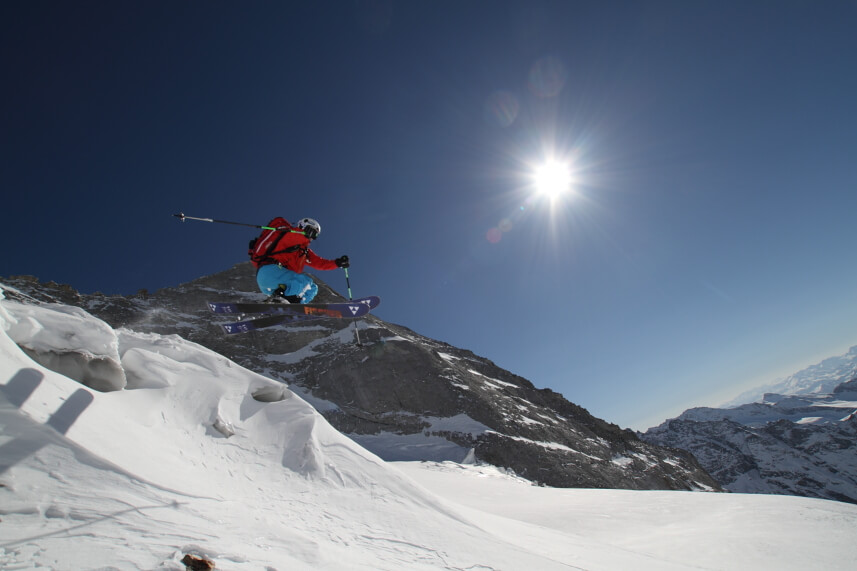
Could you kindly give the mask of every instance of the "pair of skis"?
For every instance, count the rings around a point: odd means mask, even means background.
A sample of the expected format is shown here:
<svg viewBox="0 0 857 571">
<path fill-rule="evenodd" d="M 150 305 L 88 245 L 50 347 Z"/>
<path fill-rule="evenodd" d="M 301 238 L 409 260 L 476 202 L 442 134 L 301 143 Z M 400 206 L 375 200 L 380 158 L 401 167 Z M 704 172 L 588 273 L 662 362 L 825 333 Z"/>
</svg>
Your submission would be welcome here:
<svg viewBox="0 0 857 571">
<path fill-rule="evenodd" d="M 380 299 L 377 295 L 343 302 L 299 304 L 211 302 L 207 303 L 211 311 L 218 314 L 253 315 L 254 317 L 230 323 L 220 324 L 226 334 L 241 333 L 289 323 L 328 318 L 356 318 L 365 315 L 380 304 Z"/>
</svg>

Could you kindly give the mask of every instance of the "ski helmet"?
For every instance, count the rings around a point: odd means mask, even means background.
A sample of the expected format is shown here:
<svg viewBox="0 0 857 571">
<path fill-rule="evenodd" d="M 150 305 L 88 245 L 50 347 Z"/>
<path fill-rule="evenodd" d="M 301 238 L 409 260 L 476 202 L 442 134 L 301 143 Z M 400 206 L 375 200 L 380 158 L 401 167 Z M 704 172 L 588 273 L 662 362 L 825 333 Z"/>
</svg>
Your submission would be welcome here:
<svg viewBox="0 0 857 571">
<path fill-rule="evenodd" d="M 298 226 L 303 231 L 305 236 L 311 240 L 316 239 L 320 233 L 321 229 L 320 224 L 315 220 L 311 218 L 305 218 L 299 221 Z"/>
</svg>

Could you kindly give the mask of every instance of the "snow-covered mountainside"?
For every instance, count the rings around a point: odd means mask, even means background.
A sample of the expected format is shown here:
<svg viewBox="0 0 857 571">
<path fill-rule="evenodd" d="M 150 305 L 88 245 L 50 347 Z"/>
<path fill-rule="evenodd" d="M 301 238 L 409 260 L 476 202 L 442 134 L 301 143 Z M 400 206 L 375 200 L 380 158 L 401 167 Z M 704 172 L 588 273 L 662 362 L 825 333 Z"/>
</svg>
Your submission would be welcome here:
<svg viewBox="0 0 857 571">
<path fill-rule="evenodd" d="M 691 451 L 706 469 L 728 490 L 740 492 L 791 494 L 857 503 L 857 379 L 838 385 L 831 394 L 794 396 L 767 394 L 762 402 L 743 405 L 732 409 L 695 408 L 646 432 L 642 437 L 650 442 Z"/>
<path fill-rule="evenodd" d="M 789 395 L 822 395 L 831 393 L 837 386 L 852 379 L 857 378 L 857 346 L 850 349 L 846 354 L 825 359 L 819 363 L 806 368 L 783 379 L 761 387 L 757 387 L 743 393 L 731 401 L 722 405 L 722 409 L 762 400 L 766 394 Z"/>
<path fill-rule="evenodd" d="M 10 278 L 2 280 L 25 298 L 62 302 L 86 309 L 114 327 L 128 327 L 138 331 L 179 335 L 206 347 L 255 372 L 290 384 L 291 389 L 312 404 L 334 427 L 385 460 L 461 461 L 469 457 L 508 469 L 528 479 L 553 486 L 570 487 L 648 489 L 719 489 L 717 482 L 702 469 L 692 455 L 643 442 L 634 433 L 594 417 L 552 390 L 535 388 L 531 382 L 502 369 L 486 359 L 371 316 L 360 321 L 362 348 L 353 343 L 354 331 L 350 321 L 327 319 L 226 337 L 216 323 L 225 319 L 207 311 L 206 300 L 259 300 L 251 266 L 246 262 L 223 272 L 179 286 L 129 297 L 79 294 L 69 286 L 38 282 L 33 278 Z M 322 283 L 319 302 L 343 299 Z"/>
<path fill-rule="evenodd" d="M 857 564 L 857 506 L 803 498 L 681 492 L 541 488 L 490 466 L 423 462 L 388 464 L 339 432 L 285 383 L 250 370 L 198 344 L 179 337 L 113 327 L 81 309 L 59 304 L 28 304 L 0 298 L 0 569 L 84 569 L 151 570 L 218 569 L 240 570 L 563 569 L 853 569 Z M 337 344 L 350 345 L 350 338 L 335 332 Z M 81 383 L 99 384 L 101 391 Z"/>
</svg>

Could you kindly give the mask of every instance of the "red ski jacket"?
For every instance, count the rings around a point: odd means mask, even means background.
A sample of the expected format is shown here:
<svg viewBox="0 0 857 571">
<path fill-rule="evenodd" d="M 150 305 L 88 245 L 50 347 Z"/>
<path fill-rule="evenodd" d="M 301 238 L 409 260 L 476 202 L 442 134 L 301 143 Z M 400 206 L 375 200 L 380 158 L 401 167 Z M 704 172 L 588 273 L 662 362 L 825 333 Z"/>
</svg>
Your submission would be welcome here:
<svg viewBox="0 0 857 571">
<path fill-rule="evenodd" d="M 309 247 L 311 241 L 299 229 L 294 227 L 283 218 L 279 217 L 271 221 L 268 226 L 276 228 L 285 227 L 285 230 L 271 231 L 265 231 L 256 242 L 253 252 L 264 259 L 256 263 L 257 268 L 267 264 L 278 263 L 287 269 L 301 274 L 305 265 L 320 270 L 332 270 L 338 267 L 335 261 L 324 258 L 314 253 Z"/>
</svg>

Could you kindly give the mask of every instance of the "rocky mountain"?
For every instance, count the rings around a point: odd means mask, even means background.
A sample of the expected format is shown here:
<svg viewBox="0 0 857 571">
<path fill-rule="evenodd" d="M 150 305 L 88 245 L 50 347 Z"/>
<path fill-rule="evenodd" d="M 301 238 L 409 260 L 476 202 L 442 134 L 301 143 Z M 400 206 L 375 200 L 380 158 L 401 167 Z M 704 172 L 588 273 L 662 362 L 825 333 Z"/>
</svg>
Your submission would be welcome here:
<svg viewBox="0 0 857 571">
<path fill-rule="evenodd" d="M 354 341 L 354 322 L 328 319 L 232 336 L 224 335 L 204 302 L 211 300 L 259 301 L 251 266 L 244 262 L 228 270 L 174 287 L 127 297 L 78 293 L 70 286 L 23 277 L 1 278 L 7 298 L 28 302 L 59 302 L 80 307 L 111 325 L 146 332 L 177 335 L 207 347 L 252 370 L 284 382 L 322 413 L 333 426 L 385 460 L 478 460 L 514 471 L 529 480 L 552 486 L 631 489 L 720 490 L 719 484 L 700 467 L 691 454 L 644 442 L 634 433 L 599 419 L 549 389 L 538 389 L 529 381 L 504 370 L 485 358 L 371 316 L 359 320 L 360 347 Z M 317 301 L 341 301 L 342 297 L 318 279 L 321 290 Z"/>
<path fill-rule="evenodd" d="M 736 492 L 789 494 L 857 503 L 857 378 L 840 384 L 829 395 L 787 395 L 767 394 L 762 401 L 729 409 L 709 408 L 690 409 L 677 418 L 669 420 L 641 435 L 646 442 L 689 450 L 725 489 Z"/>
</svg>

